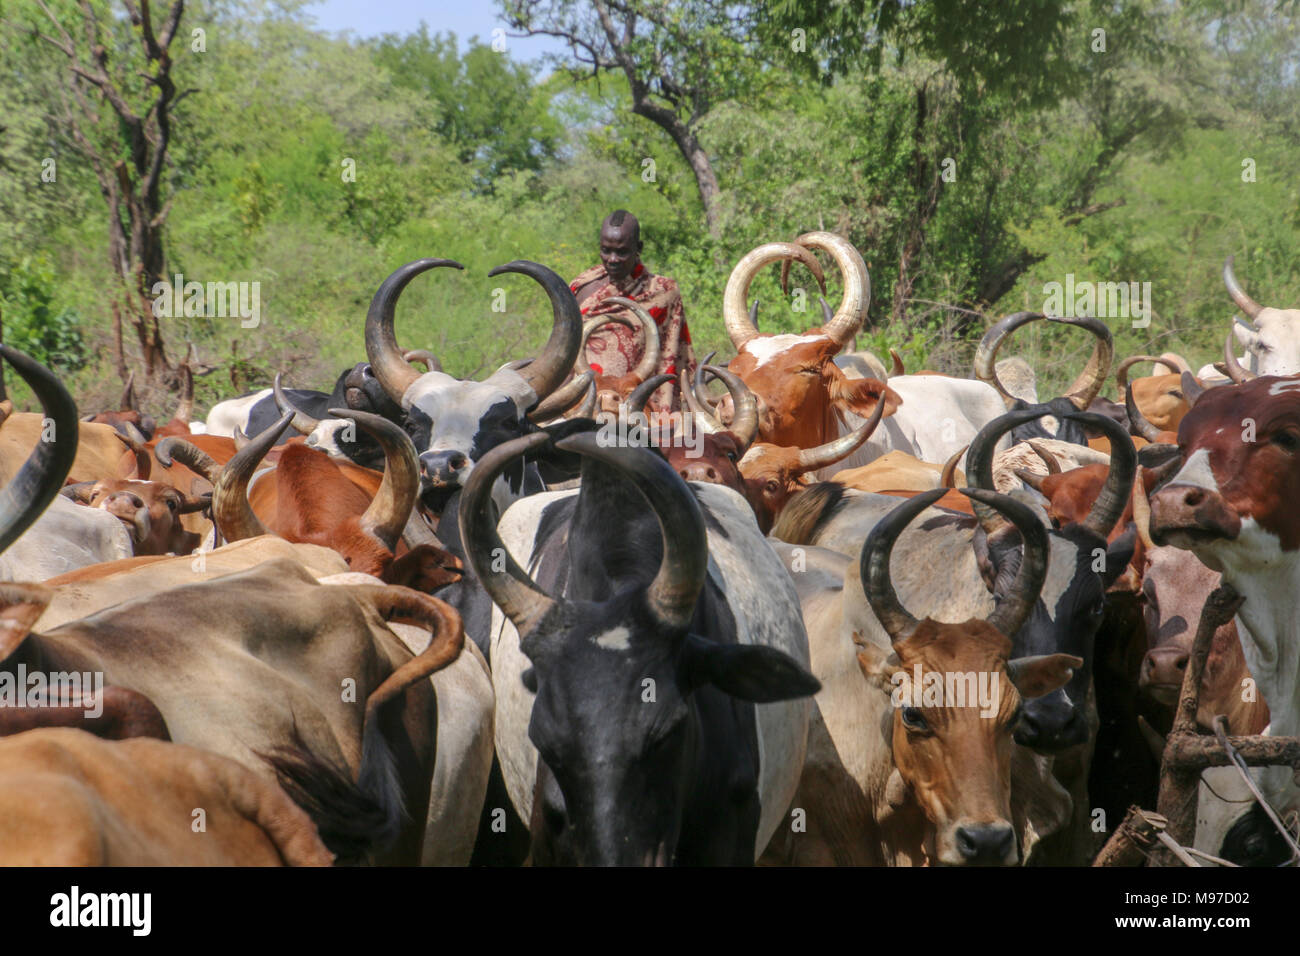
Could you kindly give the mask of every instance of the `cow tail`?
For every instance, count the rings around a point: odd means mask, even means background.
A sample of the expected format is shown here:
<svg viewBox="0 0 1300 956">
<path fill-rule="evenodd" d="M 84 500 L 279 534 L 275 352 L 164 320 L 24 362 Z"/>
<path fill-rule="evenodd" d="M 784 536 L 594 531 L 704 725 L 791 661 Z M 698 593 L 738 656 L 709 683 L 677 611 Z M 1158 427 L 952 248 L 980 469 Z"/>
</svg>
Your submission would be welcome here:
<svg viewBox="0 0 1300 956">
<path fill-rule="evenodd" d="M 833 482 L 820 482 L 793 496 L 782 511 L 770 535 L 789 544 L 813 544 L 822 528 L 839 510 L 845 500 L 845 487 Z"/>
<path fill-rule="evenodd" d="M 260 756 L 270 764 L 282 789 L 312 820 L 323 843 L 335 856 L 336 865 L 357 865 L 371 861 L 393 843 L 400 828 L 403 811 L 400 788 L 395 785 L 396 774 L 391 752 L 376 729 L 377 744 L 364 733 L 361 770 L 355 783 L 348 771 L 321 757 L 303 739 L 295 723 L 291 730 L 290 742 Z"/>
</svg>

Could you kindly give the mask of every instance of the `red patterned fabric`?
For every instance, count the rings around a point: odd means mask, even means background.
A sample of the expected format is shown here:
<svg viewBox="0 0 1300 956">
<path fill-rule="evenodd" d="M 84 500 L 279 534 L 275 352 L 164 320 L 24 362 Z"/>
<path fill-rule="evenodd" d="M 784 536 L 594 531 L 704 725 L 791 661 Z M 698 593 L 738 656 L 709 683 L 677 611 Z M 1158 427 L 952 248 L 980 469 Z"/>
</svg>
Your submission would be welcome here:
<svg viewBox="0 0 1300 956">
<path fill-rule="evenodd" d="M 676 375 L 679 369 L 686 368 L 693 376 L 695 363 L 680 293 L 676 282 L 669 278 L 652 274 L 639 263 L 621 286 L 607 279 L 603 264 L 587 269 L 570 284 L 575 293 L 590 282 L 598 283 L 588 298 L 580 303 L 584 321 L 599 315 L 625 314 L 635 322 L 635 318 L 626 308 L 604 301 L 611 297 L 621 296 L 636 301 L 658 324 L 661 350 L 658 372 Z M 593 332 L 587 342 L 586 360 L 596 374 L 623 375 L 635 368 L 643 354 L 639 324 L 635 330 L 612 323 Z M 675 382 L 658 389 L 647 406 L 648 411 L 680 411 L 680 394 Z"/>
</svg>

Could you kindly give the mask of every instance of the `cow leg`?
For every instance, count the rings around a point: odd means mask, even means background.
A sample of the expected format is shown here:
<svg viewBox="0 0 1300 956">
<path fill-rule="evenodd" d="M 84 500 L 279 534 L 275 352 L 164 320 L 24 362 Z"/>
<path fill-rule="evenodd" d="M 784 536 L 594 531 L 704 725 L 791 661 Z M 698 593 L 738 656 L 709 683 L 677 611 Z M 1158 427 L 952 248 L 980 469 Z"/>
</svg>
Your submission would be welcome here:
<svg viewBox="0 0 1300 956">
<path fill-rule="evenodd" d="M 460 657 L 449 666 L 432 675 L 437 705 L 439 732 L 421 865 L 446 866 L 465 866 L 472 858 L 494 755 L 493 719 L 495 699 L 486 663 L 475 645 L 468 641 Z"/>
</svg>

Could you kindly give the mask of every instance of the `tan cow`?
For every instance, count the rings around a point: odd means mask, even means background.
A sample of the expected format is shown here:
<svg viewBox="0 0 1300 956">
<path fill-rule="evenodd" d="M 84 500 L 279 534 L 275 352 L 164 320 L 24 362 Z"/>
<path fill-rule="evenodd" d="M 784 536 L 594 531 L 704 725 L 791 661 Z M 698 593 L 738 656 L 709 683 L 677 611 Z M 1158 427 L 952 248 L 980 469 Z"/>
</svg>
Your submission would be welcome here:
<svg viewBox="0 0 1300 956">
<path fill-rule="evenodd" d="M 775 545 L 794 574 L 809 634 L 812 669 L 824 688 L 816 695 L 805 766 L 791 812 L 802 811 L 803 828 L 782 827 L 763 859 L 777 863 L 887 865 L 1014 864 L 1030 853 L 1038 840 L 1059 829 L 1069 815 L 1070 799 L 1050 775 L 1051 761 L 1014 744 L 1012 737 L 1022 698 L 1040 696 L 1064 684 L 1081 661 L 1063 653 L 1010 661 L 1010 639 L 1033 607 L 1047 572 L 1047 535 L 1028 508 L 1002 496 L 978 490 L 967 492 L 1007 515 L 1031 542 L 1014 583 L 988 619 L 946 625 L 928 617 L 918 622 L 899 604 L 888 569 L 894 541 L 905 526 L 943 494 L 936 489 L 901 504 L 873 530 L 858 562 L 817 548 Z M 970 698 L 930 697 L 926 675 L 939 675 L 942 685 Z"/>
<path fill-rule="evenodd" d="M 309 816 L 276 784 L 231 759 L 191 747 L 143 737 L 109 742 L 77 729 L 53 728 L 30 731 L 0 740 L 0 866 L 330 866 L 334 860 Z M 203 811 L 204 830 L 194 831 L 196 807 Z"/>
<path fill-rule="evenodd" d="M 865 492 L 880 493 L 890 490 L 909 491 L 928 491 L 942 486 L 943 463 L 924 462 L 905 452 L 896 450 L 886 453 L 869 464 L 836 472 L 830 480 L 849 488 Z M 957 471 L 954 476 L 957 486 L 962 486 L 966 483 L 964 473 Z"/>
</svg>

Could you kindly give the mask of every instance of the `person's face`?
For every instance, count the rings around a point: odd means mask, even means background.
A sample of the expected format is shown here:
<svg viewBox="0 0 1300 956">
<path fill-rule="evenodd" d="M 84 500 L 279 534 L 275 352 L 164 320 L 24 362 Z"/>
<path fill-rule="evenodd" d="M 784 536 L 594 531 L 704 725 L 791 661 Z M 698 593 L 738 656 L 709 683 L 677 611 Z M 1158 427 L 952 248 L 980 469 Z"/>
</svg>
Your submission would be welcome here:
<svg viewBox="0 0 1300 956">
<path fill-rule="evenodd" d="M 635 267 L 639 257 L 638 244 L 629 226 L 625 224 L 622 228 L 605 224 L 600 235 L 600 254 L 601 260 L 610 279 L 617 282 L 626 279 Z"/>
</svg>

